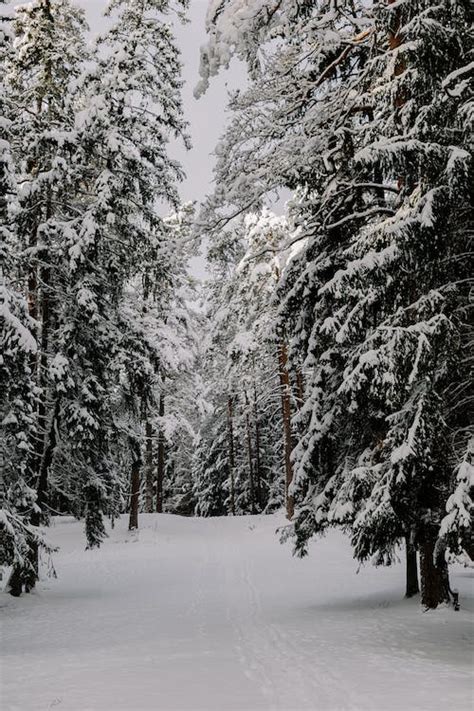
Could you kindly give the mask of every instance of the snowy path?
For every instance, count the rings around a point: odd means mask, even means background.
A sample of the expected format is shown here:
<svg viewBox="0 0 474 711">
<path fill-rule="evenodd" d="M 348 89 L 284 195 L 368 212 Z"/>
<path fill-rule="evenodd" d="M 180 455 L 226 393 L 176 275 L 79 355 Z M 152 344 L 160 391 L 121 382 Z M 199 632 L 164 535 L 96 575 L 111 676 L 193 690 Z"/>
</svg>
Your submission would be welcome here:
<svg viewBox="0 0 474 711">
<path fill-rule="evenodd" d="M 423 614 L 415 601 L 403 601 L 403 566 L 381 570 L 365 567 L 358 575 L 347 543 L 338 533 L 314 544 L 311 555 L 303 561 L 292 559 L 288 547 L 279 545 L 273 531 L 284 520 L 278 516 L 228 519 L 186 519 L 170 516 L 142 515 L 139 534 L 128 534 L 123 518 L 100 551 L 84 552 L 81 525 L 69 520 L 58 521 L 49 538 L 62 546 L 55 559 L 59 580 L 45 580 L 36 594 L 17 600 L 1 594 L 1 711 L 166 711 L 174 709 L 213 711 L 274 709 L 328 711 L 466 711 L 472 707 L 473 571 L 457 569 L 454 584 L 460 588 L 463 609 L 458 613 L 445 609 Z"/>
</svg>

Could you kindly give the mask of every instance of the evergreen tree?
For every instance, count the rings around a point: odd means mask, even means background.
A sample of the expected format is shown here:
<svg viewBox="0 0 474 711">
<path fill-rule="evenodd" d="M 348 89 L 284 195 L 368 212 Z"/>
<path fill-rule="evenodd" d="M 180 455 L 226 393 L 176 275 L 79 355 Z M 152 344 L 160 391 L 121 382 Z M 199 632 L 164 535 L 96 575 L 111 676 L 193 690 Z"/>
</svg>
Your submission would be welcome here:
<svg viewBox="0 0 474 711">
<path fill-rule="evenodd" d="M 301 537 L 328 524 L 350 525 L 356 557 L 387 561 L 404 532 L 417 543 L 422 555 L 422 603 L 431 608 L 448 597 L 447 570 L 443 555 L 434 553 L 441 520 L 449 494 L 456 457 L 452 432 L 457 432 L 467 410 L 458 407 L 454 395 L 465 380 L 462 346 L 469 287 L 469 272 L 458 258 L 469 251 L 467 226 L 469 197 L 470 155 L 461 145 L 453 146 L 453 127 L 456 123 L 456 100 L 447 96 L 442 87 L 445 72 L 453 69 L 466 53 L 466 17 L 462 8 L 448 3 L 434 9 L 430 6 L 380 9 L 375 15 L 378 49 L 360 101 L 365 104 L 376 94 L 375 119 L 360 126 L 358 146 L 350 168 L 363 184 L 382 176 L 384 184 L 398 189 L 363 195 L 361 224 L 360 212 L 351 218 L 359 228 L 345 252 L 346 264 L 321 289 L 330 297 L 335 318 L 330 325 L 340 363 L 344 364 L 343 381 L 336 390 L 341 405 L 335 421 L 338 431 L 347 433 L 338 444 L 334 475 L 317 480 L 312 526 L 299 527 Z M 428 49 L 434 44 L 442 48 L 443 62 L 436 66 Z M 382 205 L 388 217 L 374 220 L 373 214 Z M 330 398 L 335 389 L 322 388 L 322 400 Z M 396 49 L 395 71 L 390 73 Z"/>
<path fill-rule="evenodd" d="M 12 126 L 15 106 L 8 99 L 4 80 L 7 64 L 12 54 L 11 34 L 1 17 L 0 30 L 0 111 L 2 118 L 0 124 L 0 370 L 0 420 L 1 424 L 0 451 L 0 565 L 11 566 L 9 589 L 13 595 L 20 595 L 24 584 L 29 590 L 34 581 L 34 572 L 29 555 L 31 546 L 45 544 L 38 531 L 30 522 L 31 514 L 35 507 L 35 491 L 28 486 L 29 475 L 28 471 L 29 447 L 35 427 L 36 392 L 32 366 L 38 350 L 34 332 L 36 324 L 29 316 L 25 297 L 21 290 L 22 285 L 17 262 L 17 232 L 16 217 L 18 209 L 18 193 L 12 154 Z"/>
<path fill-rule="evenodd" d="M 26 387 L 34 397 L 35 416 L 33 425 L 28 430 L 27 482 L 36 492 L 36 503 L 29 513 L 31 521 L 36 526 L 48 516 L 49 475 L 55 453 L 60 420 L 64 370 L 60 349 L 61 301 L 64 294 L 64 248 L 71 222 L 76 217 L 74 178 L 71 157 L 75 144 L 73 132 L 74 114 L 70 102 L 72 85 L 82 70 L 82 64 L 86 57 L 82 35 L 86 28 L 83 13 L 67 0 L 37 0 L 17 8 L 13 26 L 15 35 L 14 50 L 7 61 L 6 94 L 13 109 L 11 128 L 12 153 L 19 186 L 14 239 L 9 245 L 19 291 L 27 296 L 30 329 L 38 347 L 29 359 L 30 381 Z M 33 544 L 31 552 L 32 564 L 37 573 L 37 547 Z"/>
<path fill-rule="evenodd" d="M 254 510 L 265 508 L 275 477 L 280 474 L 282 460 L 274 455 L 283 455 L 285 466 L 285 483 L 287 511 L 291 511 L 291 500 L 287 490 L 292 478 L 292 467 L 289 461 L 292 443 L 290 413 L 293 408 L 294 394 L 286 362 L 281 361 L 287 347 L 284 334 L 277 326 L 276 297 L 276 288 L 289 253 L 284 249 L 290 239 L 288 221 L 265 210 L 258 214 L 249 214 L 245 220 L 247 250 L 236 269 L 235 320 L 236 333 L 229 347 L 230 362 L 228 367 L 234 378 L 240 382 L 244 392 L 243 400 L 248 457 L 252 483 L 251 496 Z M 279 442 L 281 447 L 275 449 L 270 445 Z M 275 416 L 281 402 L 280 418 Z"/>
<path fill-rule="evenodd" d="M 125 436 L 133 464 L 138 467 L 141 461 L 140 424 L 141 414 L 153 406 L 152 391 L 154 344 L 151 352 L 142 328 L 130 318 L 125 297 L 127 285 L 139 280 L 144 300 L 158 295 L 167 282 L 168 228 L 156 209 L 159 202 L 177 203 L 176 182 L 182 175 L 179 166 L 168 157 L 167 146 L 170 136 L 184 136 L 180 94 L 180 62 L 171 27 L 164 16 L 175 7 L 179 14 L 186 3 L 157 0 L 124 2 L 113 0 L 106 11 L 118 15 L 110 30 L 99 42 L 96 66 L 87 75 L 81 89 L 82 110 L 78 111 L 76 121 L 80 145 L 77 159 L 85 188 L 81 214 L 69 241 L 71 312 L 68 321 L 75 325 L 68 333 L 71 351 L 80 351 L 82 357 L 72 365 L 81 371 L 81 405 L 73 410 L 68 417 L 71 429 L 86 432 L 84 453 L 87 463 L 84 490 L 107 511 L 107 505 L 101 492 L 110 497 L 115 487 L 110 452 L 111 438 L 119 436 L 113 412 L 114 384 L 110 377 L 112 371 L 124 374 L 122 399 L 126 412 Z M 86 320 L 77 308 L 78 302 L 89 314 Z M 132 357 L 134 351 L 142 355 L 135 364 Z"/>
<path fill-rule="evenodd" d="M 230 480 L 228 449 L 228 432 L 225 414 L 217 410 L 207 417 L 201 428 L 193 459 L 194 494 L 196 499 L 195 515 L 207 517 L 226 515 L 231 508 L 229 499 L 230 493 L 228 487 Z"/>
<path fill-rule="evenodd" d="M 113 516 L 123 509 L 128 488 L 118 474 L 120 466 L 141 463 L 144 415 L 155 409 L 158 373 L 167 356 L 158 351 L 175 345 L 155 341 L 157 323 L 165 324 L 165 313 L 174 298 L 172 280 L 182 273 L 176 270 L 176 229 L 159 215 L 159 203 L 177 204 L 176 182 L 182 176 L 179 166 L 167 156 L 168 138 L 185 135 L 181 113 L 179 56 L 167 16 L 174 8 L 181 18 L 186 2 L 111 2 L 108 12 L 114 14 L 114 24 L 99 44 L 94 60 L 83 73 L 88 56 L 81 36 L 86 28 L 83 15 L 69 0 L 36 0 L 16 10 L 14 51 L 8 56 L 5 93 L 10 121 L 2 122 L 1 183 L 8 186 L 9 154 L 3 131 L 10 138 L 14 169 L 21 187 L 15 210 L 14 183 L 6 190 L 9 212 L 4 224 L 9 232 L 6 259 L 2 249 L 2 342 L 7 356 L 2 363 L 2 392 L 7 381 L 5 404 L 7 433 L 1 439 L 13 471 L 8 484 L 24 481 L 34 488 L 22 497 L 26 520 L 33 522 L 29 537 L 31 566 L 37 573 L 37 538 L 35 525 L 46 520 L 51 508 L 85 517 L 88 546 L 98 546 L 105 534 L 102 513 Z M 145 316 L 151 303 L 156 323 Z M 15 448 L 16 431 L 25 444 Z M 6 59 L 2 34 L 2 63 Z"/>
<path fill-rule="evenodd" d="M 297 551 L 304 554 L 309 537 L 329 526 L 341 526 L 351 533 L 356 557 L 389 563 L 398 542 L 405 537 L 422 551 L 423 603 L 433 608 L 449 594 L 440 525 L 447 499 L 454 530 L 442 527 L 442 537 L 463 539 L 470 492 L 465 464 L 461 466 L 457 494 L 452 496 L 454 473 L 469 434 L 472 399 L 466 395 L 472 342 L 468 299 L 472 270 L 468 223 L 472 215 L 468 186 L 472 176 L 468 140 L 471 112 L 467 101 L 469 34 L 467 4 L 448 0 L 435 6 L 424 2 L 369 6 L 365 3 L 291 3 L 274 7 L 263 1 L 253 13 L 239 0 L 228 0 L 208 12 L 210 40 L 202 59 L 203 86 L 235 54 L 249 61 L 252 80 L 249 90 L 232 98 L 235 117 L 218 151 L 216 191 L 204 207 L 209 229 L 218 229 L 280 186 L 296 190 L 290 209 L 296 252 L 285 270 L 280 287 L 280 323 L 290 337 L 290 363 L 304 375 L 304 401 L 293 420 L 299 440 L 292 455 L 296 474 L 293 491 L 299 503 L 294 525 Z"/>
</svg>

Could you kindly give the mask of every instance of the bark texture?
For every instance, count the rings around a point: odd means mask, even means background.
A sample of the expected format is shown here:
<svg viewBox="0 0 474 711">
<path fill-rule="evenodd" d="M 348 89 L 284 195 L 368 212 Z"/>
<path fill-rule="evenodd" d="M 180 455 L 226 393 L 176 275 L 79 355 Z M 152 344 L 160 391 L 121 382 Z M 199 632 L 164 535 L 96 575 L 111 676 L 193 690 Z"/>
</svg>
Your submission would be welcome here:
<svg viewBox="0 0 474 711">
<path fill-rule="evenodd" d="M 278 353 L 282 408 L 283 424 L 284 450 L 285 472 L 285 491 L 286 513 L 288 519 L 291 520 L 294 514 L 294 500 L 288 491 L 293 479 L 293 469 L 291 460 L 292 444 L 291 419 L 291 394 L 290 381 L 288 369 L 288 356 L 286 343 L 282 342 L 279 347 Z"/>
<path fill-rule="evenodd" d="M 10 594 L 15 597 L 19 597 L 21 595 L 23 588 L 21 572 L 20 568 L 14 567 L 12 571 L 8 582 L 7 589 Z"/>
<path fill-rule="evenodd" d="M 406 590 L 405 597 L 410 598 L 418 594 L 419 592 L 418 570 L 417 561 L 417 554 L 415 546 L 410 541 L 409 535 L 406 538 Z"/>
<path fill-rule="evenodd" d="M 421 595 L 421 602 L 424 607 L 428 609 L 434 609 L 440 604 L 449 602 L 449 580 L 447 564 L 443 555 L 437 555 L 435 560 L 435 537 L 426 537 L 421 544 L 420 553 Z"/>
<path fill-rule="evenodd" d="M 255 379 L 254 382 L 254 394 L 253 392 L 254 399 L 253 403 L 254 409 L 255 435 L 255 474 L 256 496 L 260 511 L 263 505 L 262 478 L 261 455 L 261 442 L 260 419 L 258 404 L 257 389 Z"/>
<path fill-rule="evenodd" d="M 229 448 L 228 455 L 230 479 L 230 504 L 231 514 L 235 516 L 235 482 L 234 478 L 235 474 L 235 456 L 234 443 L 233 420 L 233 400 L 231 394 L 228 397 L 227 409 L 228 431 L 228 442 Z"/>
<path fill-rule="evenodd" d="M 163 509 L 163 492 L 165 469 L 165 440 L 162 426 L 160 426 L 158 437 L 157 468 L 156 495 L 156 513 L 162 513 Z M 159 416 L 163 417 L 165 413 L 165 396 L 161 393 L 159 404 Z"/>
<path fill-rule="evenodd" d="M 148 420 L 145 425 L 146 444 L 145 445 L 145 509 L 146 513 L 153 513 L 154 482 L 153 457 L 153 429 L 151 424 Z"/>
<path fill-rule="evenodd" d="M 129 530 L 133 530 L 138 529 L 138 515 L 139 505 L 140 483 L 140 462 L 135 460 L 132 464 L 131 473 L 131 483 L 130 506 Z"/>
<path fill-rule="evenodd" d="M 256 513 L 255 498 L 254 468 L 252 438 L 248 397 L 245 391 L 246 415 L 247 448 L 249 467 L 250 502 L 251 510 L 252 514 Z"/>
</svg>

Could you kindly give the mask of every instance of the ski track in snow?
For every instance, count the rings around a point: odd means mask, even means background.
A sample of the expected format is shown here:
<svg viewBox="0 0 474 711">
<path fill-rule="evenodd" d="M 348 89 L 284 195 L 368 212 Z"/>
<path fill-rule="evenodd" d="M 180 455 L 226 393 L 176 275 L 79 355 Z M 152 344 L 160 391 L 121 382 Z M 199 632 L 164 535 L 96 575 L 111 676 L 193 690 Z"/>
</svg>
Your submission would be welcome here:
<svg viewBox="0 0 474 711">
<path fill-rule="evenodd" d="M 62 549 L 53 556 L 59 579 L 44 579 L 35 593 L 18 599 L 0 594 L 1 638 L 1 711 L 259 711 L 467 711 L 473 708 L 473 571 L 459 567 L 452 571 L 453 584 L 460 589 L 462 608 L 457 614 L 448 607 L 423 614 L 417 600 L 403 601 L 404 572 L 402 564 L 386 569 L 362 568 L 359 575 L 346 538 L 335 532 L 313 543 L 310 556 L 303 560 L 293 559 L 288 545 L 280 546 L 274 530 L 285 523 L 283 515 L 208 519 L 190 519 L 154 514 L 140 516 L 140 531 L 128 533 L 126 516 L 121 518 L 100 551 L 84 551 L 82 524 L 67 518 L 57 520 L 48 535 Z"/>
</svg>

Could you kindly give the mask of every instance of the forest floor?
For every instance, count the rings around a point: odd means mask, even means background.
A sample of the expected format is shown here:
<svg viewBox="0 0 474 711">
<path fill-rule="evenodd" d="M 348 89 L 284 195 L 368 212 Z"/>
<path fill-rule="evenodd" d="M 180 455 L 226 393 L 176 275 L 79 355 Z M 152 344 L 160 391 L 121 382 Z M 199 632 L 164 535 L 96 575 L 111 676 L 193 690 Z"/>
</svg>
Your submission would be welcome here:
<svg viewBox="0 0 474 711">
<path fill-rule="evenodd" d="M 403 600 L 404 573 L 402 564 L 380 570 L 368 565 L 357 571 L 347 539 L 335 532 L 311 545 L 311 555 L 303 560 L 291 558 L 290 545 L 280 545 L 274 530 L 285 522 L 281 515 L 209 519 L 190 519 L 167 515 L 140 515 L 140 531 L 128 533 L 126 517 L 121 518 L 100 551 L 84 551 L 83 525 L 68 518 L 56 519 L 48 538 L 61 549 L 54 557 L 58 580 L 45 578 L 35 593 L 16 599 L 1 593 L 1 707 L 3 711 L 166 711 L 295 710 L 334 711 L 467 711 L 473 705 L 473 649 L 474 571 L 460 567 L 452 570 L 452 582 L 461 592 L 461 611 L 445 608 L 423 613 L 417 600 Z"/>
</svg>

